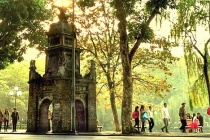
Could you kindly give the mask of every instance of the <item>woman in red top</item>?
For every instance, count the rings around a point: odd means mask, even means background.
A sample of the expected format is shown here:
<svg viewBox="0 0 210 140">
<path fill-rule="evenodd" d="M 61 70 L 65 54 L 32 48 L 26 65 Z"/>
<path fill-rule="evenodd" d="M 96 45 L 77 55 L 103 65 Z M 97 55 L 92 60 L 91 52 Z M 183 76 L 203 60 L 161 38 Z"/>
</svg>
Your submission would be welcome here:
<svg viewBox="0 0 210 140">
<path fill-rule="evenodd" d="M 135 119 L 135 123 L 134 127 L 136 128 L 137 126 L 139 132 L 139 106 L 136 106 L 134 112 L 132 114 L 132 118 Z"/>
</svg>

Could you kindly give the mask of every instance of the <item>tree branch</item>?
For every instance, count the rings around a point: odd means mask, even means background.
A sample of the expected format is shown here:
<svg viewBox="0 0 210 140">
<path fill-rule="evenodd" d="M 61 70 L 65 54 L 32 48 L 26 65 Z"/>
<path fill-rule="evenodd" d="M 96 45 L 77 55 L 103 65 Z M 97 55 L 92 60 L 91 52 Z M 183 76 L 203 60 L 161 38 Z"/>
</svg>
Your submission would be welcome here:
<svg viewBox="0 0 210 140">
<path fill-rule="evenodd" d="M 145 31 L 141 30 L 141 32 L 140 32 L 134 45 L 129 54 L 129 60 L 131 64 L 133 57 L 135 54 L 138 48 L 142 42 L 141 41 L 143 34 L 145 34 Z M 159 8 L 155 8 L 149 18 L 146 22 L 147 25 L 149 26 L 151 22 L 157 14 L 162 14 L 159 12 Z"/>
</svg>

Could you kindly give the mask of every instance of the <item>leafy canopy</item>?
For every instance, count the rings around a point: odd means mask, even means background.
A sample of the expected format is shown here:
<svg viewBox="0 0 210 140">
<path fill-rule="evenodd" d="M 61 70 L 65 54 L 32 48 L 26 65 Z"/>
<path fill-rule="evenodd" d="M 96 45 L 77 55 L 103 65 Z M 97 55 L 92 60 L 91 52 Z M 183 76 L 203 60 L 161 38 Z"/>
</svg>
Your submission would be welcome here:
<svg viewBox="0 0 210 140">
<path fill-rule="evenodd" d="M 11 63 L 12 63 L 16 60 L 20 62 L 20 61 L 24 60 L 22 55 L 26 52 L 28 46 L 29 47 L 35 47 L 39 49 L 39 50 L 43 50 L 44 47 L 46 43 L 44 27 L 44 21 L 50 18 L 50 14 L 49 9 L 46 9 L 47 1 L 45 0 L 0 0 L 0 69 L 3 69 Z"/>
<path fill-rule="evenodd" d="M 209 95 L 208 87 L 209 83 L 208 81 L 209 77 L 209 71 L 208 67 L 209 59 L 209 53 L 208 55 L 209 49 L 209 36 L 205 34 L 205 30 L 209 31 L 209 1 L 182 0 L 177 3 L 177 21 L 175 22 L 171 31 L 171 35 L 175 37 L 176 40 L 182 40 L 184 49 L 186 63 L 189 83 L 188 91 L 189 95 L 191 110 L 197 107 L 206 106 Z M 202 38 L 199 34 L 200 31 L 202 31 Z M 204 69 L 207 65 L 207 70 Z"/>
</svg>

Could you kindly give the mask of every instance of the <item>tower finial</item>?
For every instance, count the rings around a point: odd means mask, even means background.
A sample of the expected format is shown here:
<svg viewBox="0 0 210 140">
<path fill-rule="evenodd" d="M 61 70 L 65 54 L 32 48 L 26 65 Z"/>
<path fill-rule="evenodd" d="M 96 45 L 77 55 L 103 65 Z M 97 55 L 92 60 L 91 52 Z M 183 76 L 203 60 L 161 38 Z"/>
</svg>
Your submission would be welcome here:
<svg viewBox="0 0 210 140">
<path fill-rule="evenodd" d="M 67 21 L 67 20 L 69 16 L 65 14 L 66 10 L 66 9 L 62 7 L 58 7 L 58 8 L 60 12 L 60 14 L 58 16 L 60 21 Z"/>
</svg>

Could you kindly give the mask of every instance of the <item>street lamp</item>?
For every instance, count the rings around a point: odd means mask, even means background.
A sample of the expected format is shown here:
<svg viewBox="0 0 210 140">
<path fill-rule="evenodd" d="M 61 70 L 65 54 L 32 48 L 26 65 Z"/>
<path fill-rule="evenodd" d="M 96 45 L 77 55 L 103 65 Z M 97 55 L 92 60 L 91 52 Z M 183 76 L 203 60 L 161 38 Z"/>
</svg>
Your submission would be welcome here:
<svg viewBox="0 0 210 140">
<path fill-rule="evenodd" d="M 75 98 L 76 98 L 75 95 L 75 42 L 76 44 L 75 39 L 76 35 L 75 31 L 74 20 L 74 15 L 75 17 L 74 12 L 75 12 L 74 10 L 74 6 L 75 0 L 72 1 L 73 9 L 73 15 L 72 19 L 73 29 L 73 35 L 74 37 L 72 47 L 72 99 L 71 104 L 72 120 L 72 131 L 76 133 L 76 113 Z"/>
<path fill-rule="evenodd" d="M 10 95 L 15 97 L 15 109 L 16 107 L 16 98 L 22 94 L 21 90 L 20 92 L 17 86 L 14 88 L 15 94 L 12 90 L 9 92 L 9 96 Z"/>
</svg>

